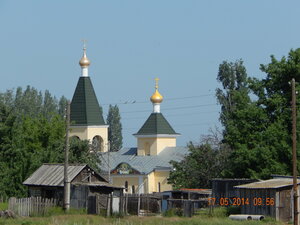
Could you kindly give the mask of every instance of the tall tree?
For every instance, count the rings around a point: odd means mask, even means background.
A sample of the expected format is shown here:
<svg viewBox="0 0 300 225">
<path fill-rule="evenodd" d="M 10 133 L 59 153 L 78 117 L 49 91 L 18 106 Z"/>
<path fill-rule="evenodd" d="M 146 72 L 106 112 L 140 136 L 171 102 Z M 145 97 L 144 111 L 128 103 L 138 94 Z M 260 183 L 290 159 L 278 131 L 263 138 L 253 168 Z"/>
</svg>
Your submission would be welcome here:
<svg viewBox="0 0 300 225">
<path fill-rule="evenodd" d="M 296 81 L 296 90 L 299 94 L 300 88 L 299 84 L 300 80 L 300 49 L 290 51 L 287 57 L 283 57 L 278 61 L 272 54 L 270 63 L 266 65 L 261 65 L 260 68 L 266 74 L 266 78 L 260 80 L 256 79 L 251 79 L 251 88 L 258 98 L 257 102 L 260 108 L 263 108 L 268 118 L 268 126 L 266 126 L 266 134 L 264 140 L 273 154 L 273 158 L 278 161 L 280 166 L 284 172 L 290 174 L 292 170 L 291 157 L 291 133 L 292 129 L 291 116 L 291 89 L 290 82 L 293 77 Z M 300 103 L 299 95 L 297 95 L 297 104 Z M 296 109 L 299 113 L 299 108 Z M 299 122 L 299 115 L 297 119 Z M 299 126 L 298 127 L 298 131 L 300 131 Z"/>
<path fill-rule="evenodd" d="M 255 78 L 248 79 L 247 85 L 249 89 L 253 94 L 253 100 L 242 101 L 243 104 L 226 114 L 226 119 L 225 121 L 222 113 L 220 119 L 224 127 L 224 142 L 228 143 L 233 150 L 230 159 L 227 169 L 223 172 L 225 176 L 238 177 L 265 178 L 269 178 L 270 174 L 290 174 L 291 170 L 291 109 L 290 105 L 291 97 L 291 89 L 288 82 L 294 77 L 299 83 L 300 77 L 300 49 L 296 50 L 291 50 L 288 56 L 278 60 L 271 56 L 271 63 L 265 65 L 261 65 L 261 70 L 267 74 L 266 78 L 260 80 Z M 226 94 L 231 90 L 225 90 Z M 299 84 L 296 89 L 299 91 Z M 222 107 L 223 114 L 223 106 L 220 100 Z"/>
<path fill-rule="evenodd" d="M 58 106 L 58 110 L 59 116 L 60 114 L 63 118 L 65 116 L 67 104 L 67 98 L 64 96 L 62 96 L 59 101 Z"/>
<path fill-rule="evenodd" d="M 108 134 L 108 139 L 110 143 L 110 150 L 113 151 L 117 151 L 121 149 L 122 147 L 122 139 L 123 141 L 122 134 L 122 130 L 121 117 L 120 115 L 118 106 L 116 104 L 115 106 L 109 105 L 109 110 L 107 118 L 107 124 L 109 125 Z"/>
<path fill-rule="evenodd" d="M 14 160 L 15 156 L 12 145 L 13 129 L 13 125 L 15 121 L 15 117 L 7 106 L 1 102 L 0 103 L 0 167 L 1 165 L 0 174 L 0 195 L 3 196 L 10 196 L 9 188 L 12 182 L 11 171 L 12 173 L 11 165 Z"/>
<path fill-rule="evenodd" d="M 228 132 L 227 130 L 231 124 L 230 122 L 234 116 L 234 113 L 238 110 L 242 108 L 250 102 L 249 91 L 247 80 L 247 73 L 242 60 L 238 60 L 235 62 L 230 62 L 224 61 L 221 65 L 220 63 L 217 79 L 222 85 L 223 89 L 217 88 L 216 91 L 216 96 L 218 101 L 221 106 L 220 120 L 225 129 L 225 133 Z"/>
<path fill-rule="evenodd" d="M 101 162 L 100 158 L 97 154 L 99 153 L 92 150 L 94 149 L 90 145 L 88 140 L 80 140 L 80 139 L 76 137 L 72 137 L 70 140 L 70 145 L 69 162 L 72 163 L 83 163 L 87 164 L 97 171 L 100 172 L 99 170 L 99 166 Z M 64 158 L 60 159 L 63 160 L 63 159 Z"/>
<path fill-rule="evenodd" d="M 21 87 L 15 90 L 9 90 L 4 93 L 0 93 L 0 188 L 0 196 L 25 196 L 27 193 L 26 187 L 21 183 L 35 171 L 42 163 L 56 163 L 63 162 L 64 153 L 65 131 L 64 110 L 65 98 L 61 98 L 59 105 L 55 98 L 47 90 L 44 95 L 39 91 L 32 87 L 28 86 L 24 92 Z M 70 162 L 74 162 L 87 163 L 97 168 L 100 162 L 95 153 L 91 153 L 87 143 L 71 144 Z"/>
<path fill-rule="evenodd" d="M 57 114 L 58 112 L 58 103 L 56 97 L 53 97 L 49 91 L 47 89 L 44 94 L 42 109 L 42 113 L 43 113 L 45 117 L 47 117 L 52 118 L 50 117 L 54 115 L 52 114 Z"/>
<path fill-rule="evenodd" d="M 250 83 L 247 77 L 246 70 L 241 60 L 234 63 L 223 62 L 220 66 L 217 80 L 222 83 L 223 90 L 217 88 L 216 95 L 218 100 L 221 105 L 220 121 L 224 127 L 224 142 L 228 144 L 232 150 L 230 157 L 230 162 L 226 168 L 222 173 L 224 176 L 233 177 L 267 178 L 271 172 L 281 172 L 281 168 L 273 158 L 269 148 L 264 143 L 265 135 L 264 131 L 268 125 L 268 118 L 265 112 L 264 108 L 259 107 L 256 101 L 252 101 L 249 96 L 250 88 Z M 271 159 L 267 160 L 268 156 Z"/>
<path fill-rule="evenodd" d="M 230 149 L 227 145 L 222 143 L 218 132 L 211 131 L 209 135 L 203 136 L 199 144 L 195 144 L 191 142 L 188 145 L 189 153 L 181 162 L 171 161 L 173 168 L 168 179 L 168 183 L 172 184 L 175 189 L 184 188 L 210 188 L 210 180 L 213 178 L 218 177 L 227 165 L 228 157 L 230 153 Z"/>
</svg>

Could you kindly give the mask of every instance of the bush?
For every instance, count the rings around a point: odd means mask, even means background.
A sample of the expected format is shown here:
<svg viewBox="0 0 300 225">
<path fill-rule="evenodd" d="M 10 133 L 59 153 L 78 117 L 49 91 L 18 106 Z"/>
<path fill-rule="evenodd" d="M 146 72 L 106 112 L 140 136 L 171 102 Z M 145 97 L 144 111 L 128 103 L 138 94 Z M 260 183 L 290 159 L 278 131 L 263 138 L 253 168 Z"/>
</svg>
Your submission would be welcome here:
<svg viewBox="0 0 300 225">
<path fill-rule="evenodd" d="M 215 217 L 227 217 L 227 208 L 225 207 L 215 207 L 214 209 L 213 207 L 212 216 Z"/>
<path fill-rule="evenodd" d="M 49 216 L 60 215 L 64 214 L 64 212 L 62 208 L 63 207 L 52 207 L 50 208 L 49 208 L 46 214 L 45 215 L 45 216 Z"/>
<path fill-rule="evenodd" d="M 8 208 L 8 203 L 7 202 L 3 202 L 1 203 L 0 204 L 0 211 L 7 210 Z"/>
<path fill-rule="evenodd" d="M 174 208 L 166 210 L 163 214 L 163 216 L 168 217 L 181 216 L 179 217 L 183 216 L 183 212 L 181 208 Z"/>
<path fill-rule="evenodd" d="M 241 208 L 237 206 L 230 206 L 226 208 L 227 212 L 226 210 L 226 215 L 228 216 L 234 214 L 240 214 L 241 212 Z"/>
</svg>

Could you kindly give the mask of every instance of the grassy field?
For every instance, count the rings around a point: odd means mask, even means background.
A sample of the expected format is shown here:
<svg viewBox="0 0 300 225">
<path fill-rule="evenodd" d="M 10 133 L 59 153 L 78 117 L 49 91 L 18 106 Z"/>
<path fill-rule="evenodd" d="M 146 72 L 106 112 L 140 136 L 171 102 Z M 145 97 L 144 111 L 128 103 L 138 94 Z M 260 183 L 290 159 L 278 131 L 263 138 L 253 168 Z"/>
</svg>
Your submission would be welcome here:
<svg viewBox="0 0 300 225">
<path fill-rule="evenodd" d="M 203 211 L 198 215 L 191 218 L 177 217 L 178 216 L 166 217 L 158 216 L 146 217 L 128 216 L 121 218 L 106 218 L 101 216 L 81 214 L 69 214 L 67 215 L 56 209 L 52 213 L 56 215 L 51 215 L 43 217 L 32 217 L 12 219 L 6 219 L 0 218 L 0 225 L 172 225 L 188 225 L 186 224 L 195 225 L 236 225 L 282 225 L 285 223 L 276 222 L 269 218 L 263 221 L 232 221 L 226 217 L 224 209 L 219 209 L 215 211 L 213 216 L 208 215 L 207 211 Z M 70 213 L 79 213 L 74 211 Z"/>
<path fill-rule="evenodd" d="M 106 218 L 98 216 L 88 215 L 58 215 L 60 216 L 41 217 L 29 218 L 7 219 L 0 219 L 0 225 L 169 225 L 173 224 L 178 225 L 188 225 L 186 224 L 194 225 L 198 224 L 209 225 L 270 225 L 283 225 L 283 223 L 279 223 L 272 220 L 263 221 L 233 221 L 227 218 L 221 218 L 196 216 L 191 218 L 173 217 L 141 217 L 133 216 L 121 218 Z"/>
<path fill-rule="evenodd" d="M 0 202 L 0 211 L 3 210 L 7 209 L 8 207 L 8 203 L 4 202 L 5 203 Z"/>
</svg>

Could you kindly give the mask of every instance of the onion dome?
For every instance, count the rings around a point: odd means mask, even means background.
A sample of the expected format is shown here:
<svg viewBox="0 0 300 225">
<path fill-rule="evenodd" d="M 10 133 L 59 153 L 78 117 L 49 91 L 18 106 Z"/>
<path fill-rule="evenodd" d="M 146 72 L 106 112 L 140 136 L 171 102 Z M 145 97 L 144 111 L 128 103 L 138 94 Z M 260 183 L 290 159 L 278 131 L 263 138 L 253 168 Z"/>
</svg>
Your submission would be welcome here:
<svg viewBox="0 0 300 225">
<path fill-rule="evenodd" d="M 86 53 L 86 48 L 83 49 L 84 51 L 83 55 L 79 62 L 80 66 L 83 67 L 88 67 L 90 64 L 90 60 L 87 58 Z"/>
<path fill-rule="evenodd" d="M 157 78 L 155 79 L 156 83 L 155 88 L 155 92 L 151 97 L 150 99 L 152 103 L 161 103 L 163 101 L 163 97 L 158 91 L 158 81 L 159 79 Z"/>
</svg>

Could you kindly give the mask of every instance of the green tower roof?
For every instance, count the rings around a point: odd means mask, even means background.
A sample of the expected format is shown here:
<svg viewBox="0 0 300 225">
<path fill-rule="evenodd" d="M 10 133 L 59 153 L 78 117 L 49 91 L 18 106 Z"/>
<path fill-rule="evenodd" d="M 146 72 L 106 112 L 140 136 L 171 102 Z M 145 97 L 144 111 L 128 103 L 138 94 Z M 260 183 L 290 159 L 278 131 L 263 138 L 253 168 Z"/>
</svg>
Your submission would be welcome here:
<svg viewBox="0 0 300 225">
<path fill-rule="evenodd" d="M 99 105 L 90 77 L 80 77 L 74 94 L 72 99 L 71 106 L 71 112 L 70 117 L 71 121 L 71 125 L 105 125 L 101 109 L 100 109 Z"/>
<path fill-rule="evenodd" d="M 152 113 L 141 128 L 135 135 L 145 135 L 162 134 L 166 134 L 177 135 L 177 134 L 165 118 L 161 113 Z"/>
</svg>

